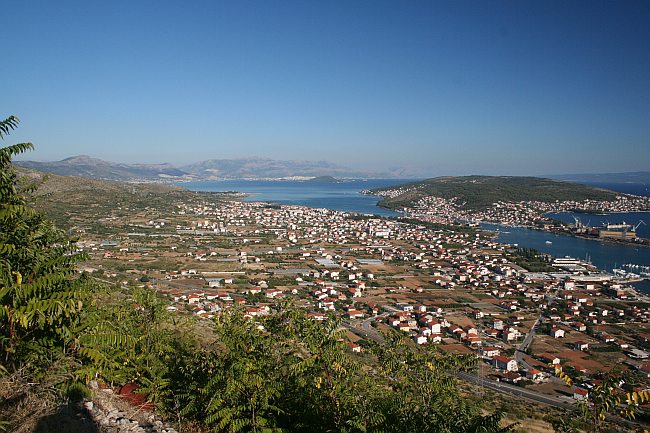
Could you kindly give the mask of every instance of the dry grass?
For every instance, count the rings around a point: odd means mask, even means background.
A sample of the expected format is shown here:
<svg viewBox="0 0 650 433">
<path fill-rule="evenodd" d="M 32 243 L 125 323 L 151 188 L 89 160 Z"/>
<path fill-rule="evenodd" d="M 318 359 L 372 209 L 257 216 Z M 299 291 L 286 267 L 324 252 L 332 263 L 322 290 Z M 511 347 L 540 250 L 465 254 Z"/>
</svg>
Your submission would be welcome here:
<svg viewBox="0 0 650 433">
<path fill-rule="evenodd" d="M 506 418 L 503 423 L 507 425 L 515 422 L 519 422 L 515 430 L 518 433 L 553 433 L 554 431 L 551 425 L 547 422 L 542 420 L 529 418 L 517 421 Z"/>
<path fill-rule="evenodd" d="M 7 430 L 16 433 L 66 432 L 75 433 L 90 433 L 99 432 L 98 428 L 79 403 L 63 400 L 55 386 L 59 378 L 51 376 L 40 383 L 30 383 L 21 371 L 7 376 L 0 378 L 0 419 L 8 422 Z"/>
</svg>

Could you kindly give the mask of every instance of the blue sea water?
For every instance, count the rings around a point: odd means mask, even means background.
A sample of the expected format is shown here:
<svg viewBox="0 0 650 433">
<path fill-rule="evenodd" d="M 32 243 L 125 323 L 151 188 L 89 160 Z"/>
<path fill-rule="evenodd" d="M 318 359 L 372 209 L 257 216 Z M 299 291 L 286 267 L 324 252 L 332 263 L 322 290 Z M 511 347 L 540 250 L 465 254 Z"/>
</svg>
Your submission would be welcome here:
<svg viewBox="0 0 650 433">
<path fill-rule="evenodd" d="M 650 196 L 650 185 L 642 183 L 616 183 L 594 182 L 584 182 L 584 184 L 591 186 L 610 190 L 623 193 L 636 195 L 643 196 Z"/>
<path fill-rule="evenodd" d="M 610 271 L 615 268 L 620 268 L 625 264 L 634 264 L 642 266 L 650 266 L 650 248 L 638 246 L 580 238 L 521 227 L 513 227 L 490 224 L 481 224 L 482 228 L 496 233 L 498 242 L 510 244 L 517 244 L 521 247 L 531 248 L 558 257 L 569 256 L 590 261 L 596 266 L 601 269 Z"/>
<path fill-rule="evenodd" d="M 385 216 L 395 216 L 399 213 L 376 206 L 380 198 L 374 196 L 361 194 L 361 190 L 389 186 L 411 181 L 410 179 L 372 179 L 368 180 L 353 180 L 337 182 L 291 181 L 234 180 L 193 182 L 178 184 L 192 191 L 210 191 L 214 192 L 235 191 L 247 194 L 246 200 L 268 202 L 291 205 L 299 205 L 317 208 L 325 208 L 342 211 Z"/>
</svg>

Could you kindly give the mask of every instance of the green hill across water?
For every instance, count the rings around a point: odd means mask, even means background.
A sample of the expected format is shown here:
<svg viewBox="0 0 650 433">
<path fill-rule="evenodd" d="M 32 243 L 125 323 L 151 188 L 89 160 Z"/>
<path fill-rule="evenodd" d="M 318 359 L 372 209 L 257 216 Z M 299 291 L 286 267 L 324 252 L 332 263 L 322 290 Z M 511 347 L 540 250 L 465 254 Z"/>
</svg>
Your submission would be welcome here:
<svg viewBox="0 0 650 433">
<path fill-rule="evenodd" d="M 372 190 L 375 194 L 388 191 L 403 190 L 401 194 L 391 197 L 386 197 L 380 201 L 379 206 L 394 209 L 411 205 L 421 198 L 427 196 L 441 197 L 447 199 L 458 197 L 460 203 L 464 203 L 462 207 L 469 209 L 479 209 L 488 207 L 498 201 L 508 202 L 533 201 L 547 202 L 571 200 L 580 201 L 588 199 L 600 201 L 613 201 L 618 194 L 608 190 L 600 189 L 579 184 L 542 178 L 507 176 L 465 176 L 461 177 L 440 177 L 383 188 Z"/>
</svg>

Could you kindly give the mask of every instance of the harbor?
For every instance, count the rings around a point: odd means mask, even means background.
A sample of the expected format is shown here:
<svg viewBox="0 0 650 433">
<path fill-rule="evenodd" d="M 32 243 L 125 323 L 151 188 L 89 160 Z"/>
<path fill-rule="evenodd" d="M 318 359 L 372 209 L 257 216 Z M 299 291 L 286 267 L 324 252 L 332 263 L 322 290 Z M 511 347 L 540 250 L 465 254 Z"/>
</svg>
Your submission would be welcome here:
<svg viewBox="0 0 650 433">
<path fill-rule="evenodd" d="M 526 248 L 532 248 L 555 257 L 563 257 L 568 256 L 578 258 L 594 265 L 599 269 L 612 273 L 617 269 L 625 273 L 618 272 L 619 276 L 634 282 L 648 277 L 647 273 L 642 276 L 640 271 L 650 268 L 650 248 L 621 243 L 597 241 L 580 237 L 534 229 L 525 227 L 509 226 L 494 224 L 483 223 L 479 226 L 484 230 L 495 233 L 498 242 Z"/>
<path fill-rule="evenodd" d="M 650 230 L 645 221 L 650 218 L 650 212 L 634 212 L 618 213 L 588 214 L 571 212 L 545 214 L 559 225 L 548 225 L 545 229 L 588 239 L 594 239 L 612 242 L 629 243 L 646 246 L 650 245 Z"/>
</svg>

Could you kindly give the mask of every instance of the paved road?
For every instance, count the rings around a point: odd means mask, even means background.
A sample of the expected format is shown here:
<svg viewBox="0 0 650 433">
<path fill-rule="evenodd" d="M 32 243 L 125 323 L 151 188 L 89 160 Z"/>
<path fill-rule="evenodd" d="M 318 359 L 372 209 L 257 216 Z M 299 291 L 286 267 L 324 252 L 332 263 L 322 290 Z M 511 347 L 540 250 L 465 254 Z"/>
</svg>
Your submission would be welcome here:
<svg viewBox="0 0 650 433">
<path fill-rule="evenodd" d="M 372 326 L 372 322 L 379 319 L 380 320 L 387 316 L 389 314 L 384 312 L 384 314 L 367 318 L 362 322 L 360 326 L 354 326 L 347 323 L 343 323 L 343 327 L 350 330 L 357 335 L 363 338 L 371 339 L 379 343 L 384 343 L 384 337 Z"/>
<path fill-rule="evenodd" d="M 514 357 L 518 364 L 519 364 L 526 370 L 532 368 L 523 360 L 523 356 L 530 344 L 531 344 L 536 333 L 535 328 L 540 323 L 541 319 L 541 312 L 540 314 L 528 333 L 526 335 L 522 343 L 518 347 L 515 352 Z"/>
<path fill-rule="evenodd" d="M 560 398 L 544 394 L 521 387 L 491 380 L 474 374 L 463 372 L 457 372 L 456 376 L 468 382 L 476 384 L 500 393 L 504 393 L 525 398 L 532 401 L 544 404 L 563 409 L 576 409 L 574 403 L 568 398 Z"/>
</svg>

